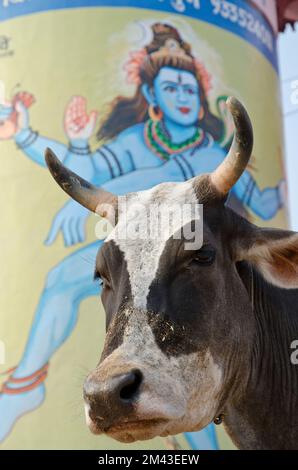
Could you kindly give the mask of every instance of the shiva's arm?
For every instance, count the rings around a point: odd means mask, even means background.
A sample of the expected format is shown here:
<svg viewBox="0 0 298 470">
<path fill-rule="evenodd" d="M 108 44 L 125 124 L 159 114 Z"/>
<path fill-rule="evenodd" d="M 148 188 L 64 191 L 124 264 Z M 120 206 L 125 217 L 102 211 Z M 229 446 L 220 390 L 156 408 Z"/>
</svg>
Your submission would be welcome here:
<svg viewBox="0 0 298 470">
<path fill-rule="evenodd" d="M 128 173 L 133 172 L 135 169 L 133 158 L 129 150 L 126 150 L 122 142 L 121 135 L 112 141 L 99 147 L 92 153 L 91 153 L 87 142 L 80 142 L 76 141 L 74 145 L 71 143 L 69 148 L 72 152 L 72 159 L 74 155 L 79 152 L 83 155 L 88 155 L 93 169 L 93 177 L 86 178 L 86 176 L 83 177 L 94 184 L 100 186 L 107 182 L 116 178 L 117 179 Z M 72 171 L 74 171 L 82 176 L 82 173 L 78 167 Z M 66 159 L 65 164 L 69 166 Z"/>
<path fill-rule="evenodd" d="M 27 127 L 18 132 L 15 137 L 15 141 L 18 148 L 21 149 L 26 156 L 36 163 L 44 167 L 46 166 L 44 156 L 47 147 L 51 148 L 60 160 L 70 169 L 93 184 L 100 185 L 109 180 L 122 175 L 134 169 L 133 161 L 129 152 L 124 152 L 117 140 L 98 148 L 92 154 L 88 141 L 84 139 L 70 141 L 68 147 L 58 141 L 46 137 L 40 136 L 38 132 L 34 131 L 29 127 Z"/>
<path fill-rule="evenodd" d="M 67 152 L 67 147 L 63 144 L 56 141 L 39 135 L 38 131 L 34 131 L 29 127 L 28 127 L 21 130 L 15 135 L 14 139 L 17 146 L 27 157 L 33 161 L 41 166 L 46 167 L 44 156 L 46 147 L 50 147 L 54 151 L 62 162 L 64 163 Z"/>
<path fill-rule="evenodd" d="M 283 206 L 282 189 L 283 180 L 281 181 L 277 187 L 271 187 L 260 190 L 256 182 L 249 172 L 245 171 L 232 189 L 232 191 L 235 195 L 243 204 L 249 208 L 259 217 L 264 220 L 268 220 L 274 217 L 278 211 Z"/>
<path fill-rule="evenodd" d="M 60 160 L 64 162 L 67 152 L 67 147 L 55 140 L 40 136 L 37 131 L 33 131 L 29 124 L 30 118 L 28 109 L 22 101 L 17 101 L 15 108 L 17 115 L 17 130 L 13 137 L 17 146 L 26 156 L 39 165 L 44 167 L 46 166 L 44 156 L 46 147 L 50 147 L 56 153 Z"/>
<path fill-rule="evenodd" d="M 119 177 L 115 181 L 111 180 L 103 185 L 104 188 L 118 195 L 122 195 L 134 191 L 139 191 L 149 189 L 156 185 L 165 182 L 181 182 L 192 178 L 197 175 L 212 171 L 224 159 L 224 152 L 218 147 L 214 146 L 211 148 L 205 148 L 195 156 L 190 158 L 180 155 L 174 156 L 168 161 L 156 167 L 146 168 L 134 171 L 127 175 Z"/>
<path fill-rule="evenodd" d="M 171 159 L 170 161 L 156 167 L 148 168 L 137 170 L 117 178 L 118 179 L 109 181 L 102 185 L 103 188 L 118 195 L 124 195 L 130 192 L 136 192 L 152 188 L 154 186 L 164 182 L 181 182 L 186 180 L 185 174 L 182 170 L 181 166 L 176 159 Z"/>
</svg>

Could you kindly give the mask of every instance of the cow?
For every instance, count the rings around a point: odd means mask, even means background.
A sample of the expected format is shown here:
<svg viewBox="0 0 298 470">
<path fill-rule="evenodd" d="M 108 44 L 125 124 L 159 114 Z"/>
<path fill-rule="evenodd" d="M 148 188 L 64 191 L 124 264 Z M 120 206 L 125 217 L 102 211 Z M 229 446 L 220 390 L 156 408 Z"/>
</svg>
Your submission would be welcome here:
<svg viewBox="0 0 298 470">
<path fill-rule="evenodd" d="M 113 222 L 113 227 L 95 260 L 95 277 L 102 281 L 102 301 L 106 315 L 106 337 L 99 363 L 84 381 L 84 400 L 87 425 L 94 434 L 104 434 L 124 443 L 200 430 L 212 422 L 222 423 L 238 449 L 298 449 L 298 368 L 291 360 L 291 344 L 298 336 L 298 234 L 287 230 L 258 227 L 234 212 L 227 205 L 228 193 L 247 166 L 253 148 L 253 132 L 251 122 L 245 107 L 233 96 L 226 102 L 235 124 L 234 138 L 227 156 L 212 174 L 201 175 L 184 182 L 166 182 L 140 192 L 130 193 L 126 196 L 126 215 L 119 207 L 120 198 L 102 189 L 93 186 L 62 165 L 50 149 L 46 150 L 46 161 L 51 174 L 64 191 L 82 205 Z M 168 237 L 155 240 L 121 235 L 131 221 L 142 223 L 150 215 L 149 206 L 159 204 L 166 206 L 174 202 L 179 205 L 192 204 L 203 207 L 202 244 L 186 249 L 186 241 L 177 218 Z M 136 203 L 144 208 L 140 211 L 128 211 Z M 190 233 L 195 221 L 190 219 L 187 223 Z M 183 235 L 177 237 L 175 229 Z"/>
</svg>

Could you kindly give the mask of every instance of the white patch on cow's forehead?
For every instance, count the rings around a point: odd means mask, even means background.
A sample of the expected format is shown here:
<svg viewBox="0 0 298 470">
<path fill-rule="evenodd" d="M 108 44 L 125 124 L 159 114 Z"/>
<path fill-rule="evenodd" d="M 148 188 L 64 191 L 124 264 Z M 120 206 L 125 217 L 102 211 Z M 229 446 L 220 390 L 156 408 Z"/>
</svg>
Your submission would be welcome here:
<svg viewBox="0 0 298 470">
<path fill-rule="evenodd" d="M 106 240 L 106 242 L 113 240 L 118 246 L 124 255 L 127 265 L 134 306 L 141 308 L 146 308 L 148 294 L 150 286 L 156 275 L 160 259 L 167 241 L 167 239 L 158 239 L 146 238 L 145 227 L 141 220 L 147 219 L 148 224 L 154 224 L 154 217 L 157 217 L 154 206 L 169 204 L 170 206 L 188 204 L 196 204 L 198 201 L 193 187 L 191 182 L 183 183 L 165 183 L 146 191 L 130 194 L 127 206 L 126 218 L 119 212 L 119 220 L 116 227 Z M 127 227 L 127 223 L 131 220 L 134 224 L 140 220 L 140 230 L 138 238 L 122 237 Z M 175 215 L 175 211 L 171 216 L 171 230 L 168 238 L 181 228 L 181 212 Z M 141 212 L 136 215 L 132 208 L 139 204 L 149 209 L 144 212 Z M 166 219 L 164 228 L 165 233 L 169 228 Z"/>
</svg>

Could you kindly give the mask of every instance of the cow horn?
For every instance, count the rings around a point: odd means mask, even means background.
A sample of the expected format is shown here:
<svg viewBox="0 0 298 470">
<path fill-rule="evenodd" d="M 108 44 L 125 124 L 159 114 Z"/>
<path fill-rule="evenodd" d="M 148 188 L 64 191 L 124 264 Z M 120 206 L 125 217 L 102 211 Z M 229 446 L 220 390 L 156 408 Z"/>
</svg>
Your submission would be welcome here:
<svg viewBox="0 0 298 470">
<path fill-rule="evenodd" d="M 51 149 L 47 148 L 45 154 L 45 159 L 50 172 L 57 183 L 70 197 L 91 211 L 96 213 L 108 219 L 115 225 L 115 221 L 117 206 L 117 196 L 109 192 L 94 186 L 64 166 Z"/>
<path fill-rule="evenodd" d="M 247 112 L 243 105 L 234 97 L 229 97 L 226 102 L 228 108 L 232 115 L 235 126 L 235 132 L 232 144 L 228 154 L 224 160 L 211 175 L 211 180 L 212 186 L 216 188 L 217 192 L 223 196 L 227 194 L 243 173 L 247 165 L 251 155 L 253 146 L 253 131 L 251 122 Z"/>
</svg>

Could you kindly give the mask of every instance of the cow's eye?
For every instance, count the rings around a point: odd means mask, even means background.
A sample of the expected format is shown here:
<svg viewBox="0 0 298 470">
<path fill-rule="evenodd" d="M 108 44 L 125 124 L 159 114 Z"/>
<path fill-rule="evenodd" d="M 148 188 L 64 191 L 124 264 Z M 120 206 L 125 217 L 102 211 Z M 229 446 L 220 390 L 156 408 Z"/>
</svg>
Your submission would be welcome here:
<svg viewBox="0 0 298 470">
<path fill-rule="evenodd" d="M 100 286 L 102 289 L 106 288 L 104 289 L 110 288 L 110 283 L 106 278 L 101 276 L 99 279 Z"/>
<path fill-rule="evenodd" d="M 203 246 L 200 250 L 198 250 L 192 260 L 192 263 L 197 264 L 203 265 L 207 266 L 212 264 L 214 262 L 215 258 L 215 252 L 214 248 L 208 245 L 205 245 L 207 246 Z"/>
<path fill-rule="evenodd" d="M 98 280 L 99 286 L 102 288 L 106 288 L 110 287 L 110 284 L 108 280 L 102 275 L 97 271 L 96 271 L 94 275 L 94 280 Z"/>
</svg>

